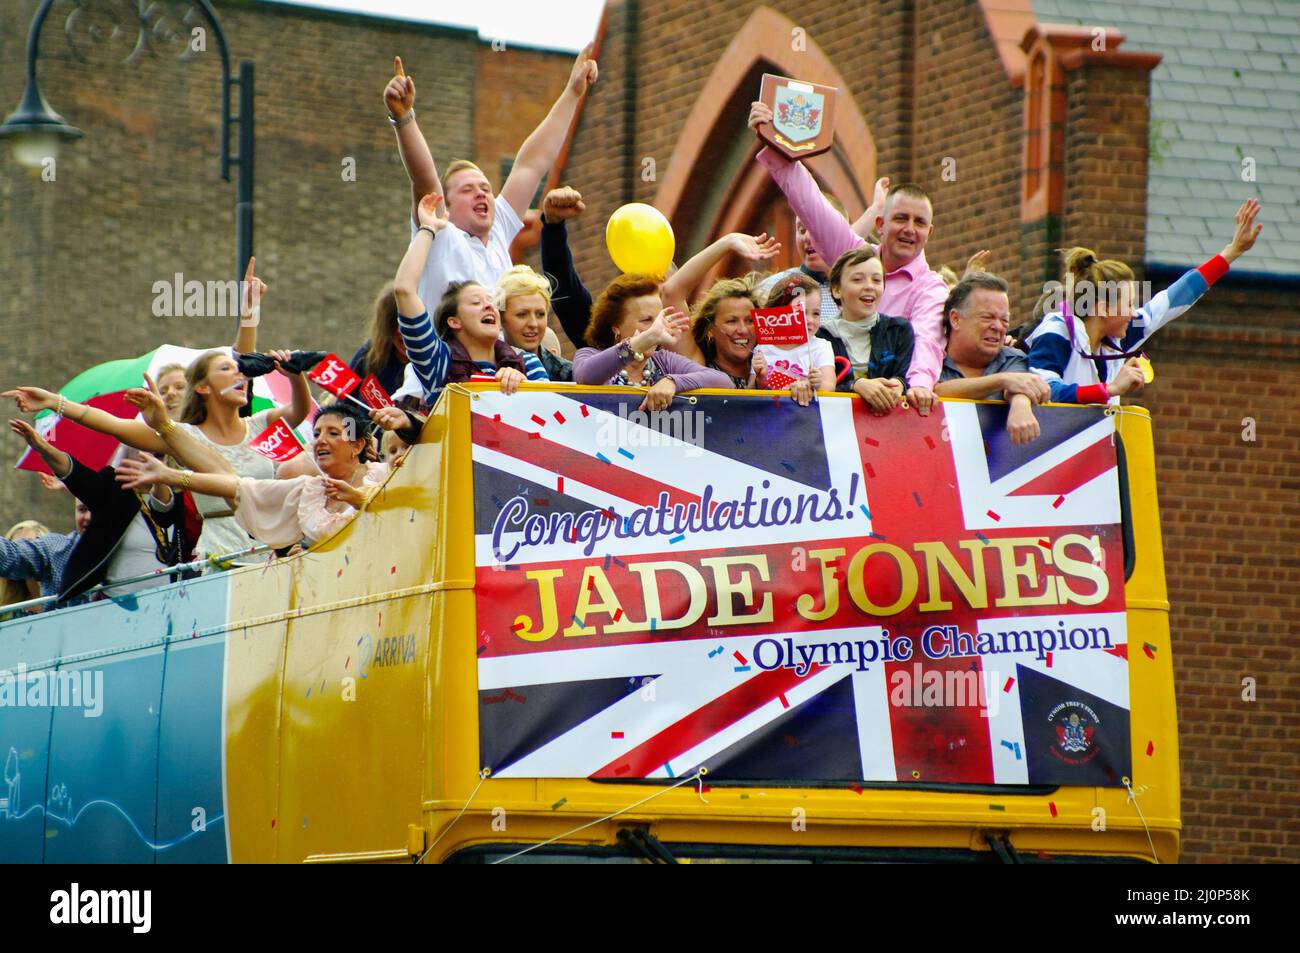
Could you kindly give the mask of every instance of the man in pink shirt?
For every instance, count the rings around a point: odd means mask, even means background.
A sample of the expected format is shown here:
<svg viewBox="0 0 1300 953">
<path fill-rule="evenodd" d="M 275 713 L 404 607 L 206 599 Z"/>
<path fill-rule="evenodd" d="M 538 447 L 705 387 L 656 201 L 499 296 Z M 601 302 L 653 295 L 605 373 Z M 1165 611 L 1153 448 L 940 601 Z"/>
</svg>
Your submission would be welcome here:
<svg viewBox="0 0 1300 953">
<path fill-rule="evenodd" d="M 878 306 L 879 313 L 906 318 L 912 325 L 915 341 L 914 355 L 908 374 L 908 400 L 927 416 L 934 402 L 933 388 L 939 377 L 946 348 L 941 319 L 949 290 L 940 276 L 929 268 L 923 251 L 932 231 L 932 205 L 926 193 L 915 185 L 903 185 L 890 189 L 880 216 L 875 221 L 882 240 L 877 250 L 885 270 L 885 289 Z M 770 173 L 826 262 L 832 263 L 842 254 L 866 243 L 828 203 L 810 172 L 799 162 L 793 162 L 767 147 L 755 157 Z M 752 103 L 748 126 L 772 121 L 772 110 L 760 101 Z"/>
</svg>

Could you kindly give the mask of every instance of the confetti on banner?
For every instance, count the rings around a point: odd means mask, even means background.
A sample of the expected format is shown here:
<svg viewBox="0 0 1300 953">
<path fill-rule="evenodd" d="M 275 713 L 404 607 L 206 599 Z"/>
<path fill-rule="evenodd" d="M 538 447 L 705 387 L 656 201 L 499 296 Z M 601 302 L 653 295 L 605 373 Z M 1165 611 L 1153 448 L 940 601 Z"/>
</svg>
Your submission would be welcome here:
<svg viewBox="0 0 1300 953">
<path fill-rule="evenodd" d="M 927 444 L 928 448 L 932 450 L 935 449 L 936 445 L 932 437 L 927 434 L 924 438 L 925 443 Z"/>
<path fill-rule="evenodd" d="M 990 542 L 989 538 L 983 534 L 977 531 L 975 534 L 976 538 L 982 542 L 983 544 L 988 545 Z"/>
<path fill-rule="evenodd" d="M 872 519 L 871 513 L 865 504 L 860 505 L 861 510 L 868 520 Z"/>
<path fill-rule="evenodd" d="M 1005 805 L 989 804 L 989 809 L 993 811 L 1006 811 Z"/>
<path fill-rule="evenodd" d="M 795 467 L 786 460 L 782 460 L 781 464 L 788 472 L 795 473 Z"/>
<path fill-rule="evenodd" d="M 1049 802 L 1049 807 L 1051 815 L 1055 819 L 1058 815 L 1058 810 L 1054 802 Z"/>
<path fill-rule="evenodd" d="M 991 510 L 987 510 L 986 514 L 989 518 L 995 521 L 999 521 L 1002 519 L 998 514 Z"/>
<path fill-rule="evenodd" d="M 743 654 L 739 650 L 733 651 L 733 656 L 740 664 L 744 665 L 748 664 L 747 660 Z"/>
<path fill-rule="evenodd" d="M 564 490 L 564 478 L 561 476 L 557 476 L 557 492 L 563 494 Z"/>
<path fill-rule="evenodd" d="M 583 404 L 581 407 L 581 415 L 585 418 L 590 416 L 589 409 L 587 405 Z"/>
<path fill-rule="evenodd" d="M 678 535 L 678 536 L 670 538 L 668 542 L 671 544 L 676 544 L 681 542 L 685 540 L 685 535 Z"/>
<path fill-rule="evenodd" d="M 556 410 L 553 414 L 553 418 L 561 425 L 565 424 L 566 420 L 560 411 Z"/>
<path fill-rule="evenodd" d="M 854 793 L 860 796 L 864 793 L 864 789 L 859 785 L 855 783 L 851 783 L 849 787 Z"/>
<path fill-rule="evenodd" d="M 1148 642 L 1144 643 L 1143 650 L 1147 657 L 1153 660 L 1155 657 L 1156 647 L 1152 644 Z"/>
<path fill-rule="evenodd" d="M 1051 668 L 1053 663 L 1053 652 L 1047 651 L 1045 658 L 1045 664 L 1047 668 Z"/>
<path fill-rule="evenodd" d="M 739 673 L 752 671 L 751 666 L 747 665 L 737 666 L 733 668 L 733 671 Z"/>
<path fill-rule="evenodd" d="M 879 447 L 880 445 L 879 441 L 875 440 L 874 438 L 868 437 L 864 437 L 864 443 L 870 446 L 875 447 Z"/>
<path fill-rule="evenodd" d="M 1008 677 L 1004 685 L 1004 693 L 1010 693 L 1015 681 L 1014 677 Z"/>
<path fill-rule="evenodd" d="M 1152 756 L 1154 752 L 1154 745 L 1153 741 L 1148 741 L 1146 752 L 1147 756 Z"/>
<path fill-rule="evenodd" d="M 865 465 L 866 474 L 870 478 L 875 478 L 874 468 L 869 463 Z"/>
<path fill-rule="evenodd" d="M 913 490 L 912 495 L 916 504 L 919 508 L 924 507 L 917 491 Z"/>
<path fill-rule="evenodd" d="M 618 622 L 621 618 L 623 614 L 623 610 L 619 606 L 616 610 L 612 617 L 614 622 Z"/>
<path fill-rule="evenodd" d="M 623 731 L 611 731 L 611 739 L 619 740 L 624 739 L 625 736 Z"/>
<path fill-rule="evenodd" d="M 725 647 L 723 645 L 719 645 L 716 649 L 709 651 L 708 655 L 711 658 L 725 651 Z"/>
<path fill-rule="evenodd" d="M 562 797 L 551 806 L 552 810 L 557 810 L 565 804 L 567 803 L 567 797 Z"/>
<path fill-rule="evenodd" d="M 784 709 L 790 709 L 790 704 L 786 697 L 784 693 L 780 693 L 778 697 Z"/>
<path fill-rule="evenodd" d="M 530 419 L 539 426 L 546 426 L 546 420 L 538 415 L 536 414 L 532 414 Z"/>
<path fill-rule="evenodd" d="M 1059 508 L 1062 503 L 1063 503 L 1065 498 L 1064 495 L 1060 495 L 1055 500 L 1052 505 L 1054 509 Z"/>
<path fill-rule="evenodd" d="M 600 452 L 597 452 L 595 455 L 597 459 L 598 459 L 607 464 L 611 463 L 610 459 Z"/>
</svg>

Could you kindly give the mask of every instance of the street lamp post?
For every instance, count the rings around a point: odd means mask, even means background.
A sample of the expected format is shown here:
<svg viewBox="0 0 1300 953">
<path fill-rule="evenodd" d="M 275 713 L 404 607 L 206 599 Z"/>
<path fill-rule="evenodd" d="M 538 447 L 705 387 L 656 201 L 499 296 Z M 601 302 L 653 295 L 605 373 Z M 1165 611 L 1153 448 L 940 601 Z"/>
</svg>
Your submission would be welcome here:
<svg viewBox="0 0 1300 953">
<path fill-rule="evenodd" d="M 220 156 L 221 178 L 229 182 L 231 166 L 236 168 L 236 279 L 242 278 L 252 251 L 254 219 L 253 211 L 254 161 L 254 63 L 241 61 L 237 78 L 233 77 L 225 38 L 210 0 L 186 0 L 206 21 L 217 43 L 222 72 L 222 114 Z M 42 0 L 30 27 L 27 44 L 26 85 L 20 103 L 0 127 L 0 139 L 9 139 L 16 162 L 30 168 L 40 168 L 46 159 L 56 157 L 61 143 L 79 138 L 85 134 L 69 124 L 50 107 L 38 85 L 37 68 L 41 32 L 55 0 Z M 141 2 L 138 15 L 139 38 L 130 60 L 146 47 L 152 9 Z M 82 0 L 70 17 L 75 17 L 101 0 Z M 235 153 L 231 155 L 230 136 L 232 125 L 239 129 Z M 231 114 L 232 86 L 238 89 L 238 114 Z"/>
</svg>

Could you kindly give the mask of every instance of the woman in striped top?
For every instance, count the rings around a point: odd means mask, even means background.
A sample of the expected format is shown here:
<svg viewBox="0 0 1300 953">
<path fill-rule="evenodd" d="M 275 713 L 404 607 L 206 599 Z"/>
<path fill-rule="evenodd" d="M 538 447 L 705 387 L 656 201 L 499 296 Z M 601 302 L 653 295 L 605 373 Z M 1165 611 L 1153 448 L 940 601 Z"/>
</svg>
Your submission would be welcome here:
<svg viewBox="0 0 1300 953">
<path fill-rule="evenodd" d="M 1048 313 L 1028 339 L 1030 368 L 1050 385 L 1052 401 L 1067 403 L 1118 403 L 1119 396 L 1141 390 L 1145 379 L 1137 357 L 1145 341 L 1161 327 L 1185 313 L 1224 274 L 1239 256 L 1252 248 L 1263 227 L 1255 222 L 1260 209 L 1258 201 L 1251 198 L 1237 210 L 1235 235 L 1218 256 L 1189 271 L 1143 306 L 1134 310 L 1135 276 L 1127 264 L 1117 260 L 1099 260 L 1089 248 L 1073 248 L 1065 251 L 1066 292 L 1059 311 Z"/>
<path fill-rule="evenodd" d="M 399 326 L 410 363 L 406 372 L 418 378 L 426 402 L 433 403 L 445 383 L 469 380 L 474 374 L 491 374 L 500 382 L 503 393 L 513 393 L 523 380 L 548 380 L 547 374 L 539 359 L 534 354 L 520 354 L 499 338 L 502 322 L 489 290 L 474 282 L 452 282 L 447 288 L 432 320 L 417 288 L 430 251 L 447 222 L 436 214 L 441 198 L 436 193 L 425 196 L 418 208 L 420 225 L 400 265 L 394 284 Z"/>
</svg>

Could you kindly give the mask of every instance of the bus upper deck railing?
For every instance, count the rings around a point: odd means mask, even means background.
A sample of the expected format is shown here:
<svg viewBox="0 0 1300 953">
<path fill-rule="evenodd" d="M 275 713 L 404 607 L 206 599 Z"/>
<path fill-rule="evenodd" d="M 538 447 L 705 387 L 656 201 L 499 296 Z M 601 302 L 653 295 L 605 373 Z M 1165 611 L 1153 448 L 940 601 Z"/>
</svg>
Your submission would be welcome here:
<svg viewBox="0 0 1300 953">
<path fill-rule="evenodd" d="M 216 566 L 249 556 L 264 554 L 271 551 L 271 546 L 259 545 L 227 554 L 206 557 L 111 582 L 101 583 L 87 590 L 77 599 L 101 594 L 130 585 L 157 580 L 164 576 L 172 578 L 182 573 L 199 571 L 209 566 Z M 53 595 L 0 606 L 0 621 L 9 621 L 12 617 L 32 609 L 42 608 L 59 602 L 60 597 Z"/>
</svg>

